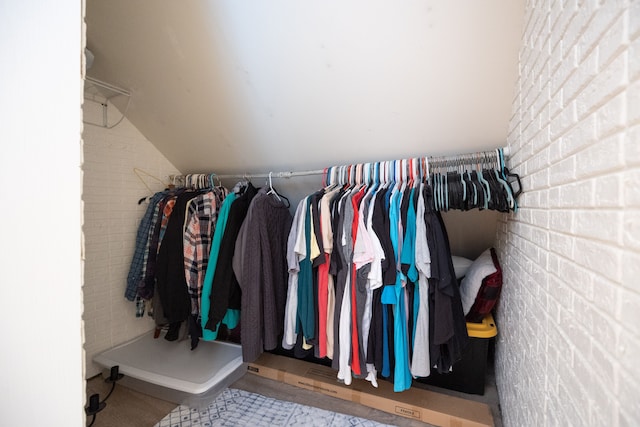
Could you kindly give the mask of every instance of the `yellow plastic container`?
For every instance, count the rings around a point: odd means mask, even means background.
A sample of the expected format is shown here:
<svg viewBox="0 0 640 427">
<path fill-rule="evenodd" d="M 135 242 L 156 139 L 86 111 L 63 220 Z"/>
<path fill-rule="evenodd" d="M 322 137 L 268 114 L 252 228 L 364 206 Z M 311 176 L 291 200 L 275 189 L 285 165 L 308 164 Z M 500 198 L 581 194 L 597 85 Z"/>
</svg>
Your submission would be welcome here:
<svg viewBox="0 0 640 427">
<path fill-rule="evenodd" d="M 491 313 L 485 317 L 481 323 L 466 323 L 469 337 L 476 338 L 494 338 L 497 334 L 497 328 L 495 322 Z"/>
</svg>

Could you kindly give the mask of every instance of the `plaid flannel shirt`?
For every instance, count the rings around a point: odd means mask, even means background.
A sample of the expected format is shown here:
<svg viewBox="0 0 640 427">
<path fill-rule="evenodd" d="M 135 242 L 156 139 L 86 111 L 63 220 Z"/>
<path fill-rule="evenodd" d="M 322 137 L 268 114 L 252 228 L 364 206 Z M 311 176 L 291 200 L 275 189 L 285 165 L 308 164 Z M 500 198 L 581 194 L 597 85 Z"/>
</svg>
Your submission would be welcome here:
<svg viewBox="0 0 640 427">
<path fill-rule="evenodd" d="M 192 315 L 199 316 L 200 308 L 204 278 L 208 263 L 217 216 L 221 202 L 226 195 L 226 191 L 217 188 L 193 199 L 189 205 L 185 223 L 184 240 L 184 255 L 185 277 L 191 299 Z"/>
<path fill-rule="evenodd" d="M 142 218 L 137 231 L 135 248 L 134 253 L 127 278 L 127 284 L 125 292 L 125 298 L 130 301 L 134 301 L 137 295 L 138 285 L 139 281 L 142 280 L 144 272 L 146 248 L 148 248 L 149 240 L 149 230 L 152 228 L 153 222 L 152 220 L 158 204 L 168 193 L 164 191 L 154 194 L 151 198 L 149 204 Z"/>
<path fill-rule="evenodd" d="M 150 300 L 153 296 L 155 285 L 155 270 L 157 257 L 162 239 L 171 214 L 178 194 L 172 193 L 160 201 L 158 208 L 154 213 L 153 222 L 153 226 L 149 232 L 149 243 L 145 251 L 143 277 L 138 286 L 138 295 L 145 299 Z"/>
</svg>

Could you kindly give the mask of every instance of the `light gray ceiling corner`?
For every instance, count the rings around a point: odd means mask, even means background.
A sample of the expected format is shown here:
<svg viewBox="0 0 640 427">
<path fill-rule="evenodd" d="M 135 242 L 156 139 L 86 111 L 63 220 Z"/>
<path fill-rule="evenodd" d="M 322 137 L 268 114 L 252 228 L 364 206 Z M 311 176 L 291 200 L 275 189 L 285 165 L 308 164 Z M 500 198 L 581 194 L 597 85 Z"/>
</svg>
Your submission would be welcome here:
<svg viewBox="0 0 640 427">
<path fill-rule="evenodd" d="M 89 75 L 132 91 L 132 99 L 126 116 L 180 171 L 225 173 L 315 169 L 340 164 L 484 150 L 505 144 L 518 68 L 518 57 L 524 14 L 524 0 L 450 1 L 323 1 L 301 2 L 293 0 L 255 1 L 87 0 L 87 44 L 96 57 Z"/>
</svg>

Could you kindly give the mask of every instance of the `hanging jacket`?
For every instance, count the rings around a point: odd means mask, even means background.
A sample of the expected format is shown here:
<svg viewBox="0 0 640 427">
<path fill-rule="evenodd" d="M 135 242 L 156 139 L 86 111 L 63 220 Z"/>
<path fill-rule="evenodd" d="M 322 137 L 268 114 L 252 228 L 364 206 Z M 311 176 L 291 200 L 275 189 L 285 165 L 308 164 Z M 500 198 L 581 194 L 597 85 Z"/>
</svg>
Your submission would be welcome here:
<svg viewBox="0 0 640 427">
<path fill-rule="evenodd" d="M 251 203 L 251 215 L 247 217 L 246 228 L 243 241 L 237 243 L 245 246 L 241 252 L 242 275 L 239 283 L 242 293 L 241 323 L 243 360 L 247 362 L 254 362 L 263 351 L 277 348 L 279 338 L 283 332 L 287 287 L 287 269 L 286 255 L 288 235 L 292 224 L 292 217 L 285 203 L 268 194 L 266 190 L 261 190 Z"/>
<path fill-rule="evenodd" d="M 177 197 L 172 213 L 168 221 L 166 230 L 158 253 L 156 271 L 155 275 L 164 315 L 170 324 L 186 320 L 191 311 L 191 304 L 185 277 L 184 260 L 183 233 L 187 202 L 197 196 L 198 192 L 185 192 Z"/>
<path fill-rule="evenodd" d="M 236 198 L 231 206 L 224 234 L 222 239 L 211 289 L 209 315 L 205 328 L 215 331 L 219 322 L 223 319 L 228 308 L 241 309 L 241 292 L 233 270 L 232 261 L 238 232 L 246 216 L 250 202 L 257 193 L 257 189 L 249 182 L 247 187 L 242 195 Z"/>
</svg>

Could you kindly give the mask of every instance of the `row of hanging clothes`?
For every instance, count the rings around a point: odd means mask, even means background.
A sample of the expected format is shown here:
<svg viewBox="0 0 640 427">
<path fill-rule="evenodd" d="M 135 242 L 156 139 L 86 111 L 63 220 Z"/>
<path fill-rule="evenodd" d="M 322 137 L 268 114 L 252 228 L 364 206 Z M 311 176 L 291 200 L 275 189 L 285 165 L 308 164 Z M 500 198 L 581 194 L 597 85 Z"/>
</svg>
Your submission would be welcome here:
<svg viewBox="0 0 640 427">
<path fill-rule="evenodd" d="M 497 150 L 494 156 L 485 153 L 452 159 L 414 159 L 326 168 L 323 188 L 301 200 L 297 207 L 287 244 L 289 282 L 282 347 L 301 357 L 329 358 L 339 380 L 349 385 L 354 377 L 367 379 L 376 387 L 378 375 L 393 380 L 395 392 L 409 389 L 413 377 L 428 377 L 432 370 L 446 374 L 461 357 L 468 341 L 467 331 L 446 230 L 439 211 L 454 209 L 492 209 L 504 212 L 517 209 L 516 199 L 521 189 L 514 191 L 510 184 L 520 179 L 506 169 L 502 152 Z"/>
<path fill-rule="evenodd" d="M 167 331 L 164 339 L 176 340 L 183 334 L 190 337 L 192 350 L 202 340 L 229 339 L 242 343 L 243 359 L 251 363 L 265 350 L 294 349 L 300 358 L 309 353 L 330 360 L 340 379 L 349 384 L 353 376 L 368 378 L 375 386 L 378 376 L 393 379 L 396 392 L 409 388 L 412 377 L 427 377 L 431 369 L 446 373 L 463 352 L 467 337 L 446 231 L 439 212 L 451 209 L 477 209 L 516 210 L 518 193 L 511 186 L 520 179 L 506 169 L 501 151 L 442 159 L 427 158 L 333 167 L 318 171 L 277 173 L 282 177 L 324 173 L 323 188 L 301 201 L 292 216 L 289 201 L 272 187 L 271 176 L 263 188 L 255 188 L 246 175 L 231 191 L 222 186 L 216 174 L 194 174 L 175 178 L 169 189 L 152 195 L 139 227 L 124 297 L 135 302 L 139 317 L 146 311 Z"/>
<path fill-rule="evenodd" d="M 153 195 L 138 228 L 135 250 L 127 280 L 125 296 L 129 301 L 135 301 L 139 318 L 146 312 L 156 320 L 158 336 L 162 329 L 166 329 L 165 339 L 172 341 L 188 336 L 191 340 L 191 350 L 196 349 L 200 339 L 215 340 L 223 330 L 226 339 L 241 342 L 245 359 L 255 360 L 264 348 L 271 349 L 276 347 L 281 336 L 287 285 L 286 242 L 292 219 L 288 200 L 274 190 L 270 179 L 268 187 L 256 188 L 249 180 L 243 179 L 230 191 L 215 182 L 215 174 L 193 174 L 183 177 L 184 187 L 168 189 Z"/>
</svg>

